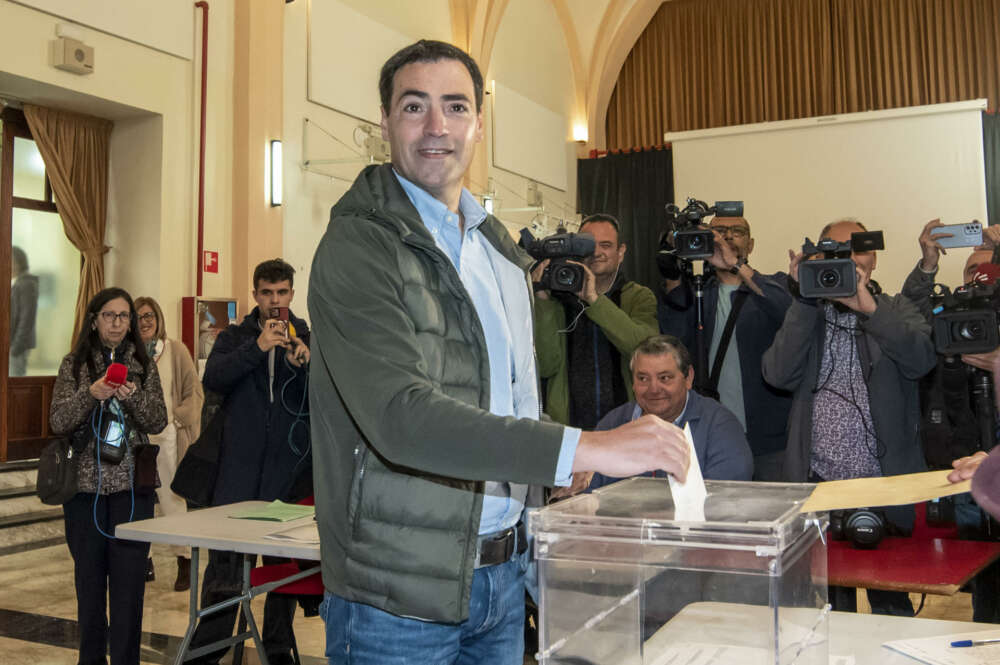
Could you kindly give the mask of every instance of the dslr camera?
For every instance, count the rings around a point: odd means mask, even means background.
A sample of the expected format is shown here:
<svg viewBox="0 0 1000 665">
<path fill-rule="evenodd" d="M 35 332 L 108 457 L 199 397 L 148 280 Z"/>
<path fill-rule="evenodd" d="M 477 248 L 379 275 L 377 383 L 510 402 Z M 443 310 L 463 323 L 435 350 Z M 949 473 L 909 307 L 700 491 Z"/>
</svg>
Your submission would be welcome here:
<svg viewBox="0 0 1000 665">
<path fill-rule="evenodd" d="M 856 264 L 851 257 L 851 252 L 864 252 L 884 249 L 884 240 L 882 231 L 853 232 L 849 241 L 839 243 L 831 238 L 822 238 L 816 245 L 807 237 L 802 248 L 804 256 L 808 258 L 822 254 L 824 258 L 802 261 L 798 267 L 798 278 L 800 295 L 809 298 L 826 298 L 849 297 L 855 295 L 857 288 Z"/>
<path fill-rule="evenodd" d="M 666 213 L 668 230 L 661 236 L 659 253 L 670 253 L 678 259 L 687 260 L 703 260 L 711 257 L 714 252 L 714 236 L 712 230 L 703 224 L 704 217 L 714 215 L 724 217 L 743 217 L 743 201 L 717 201 L 714 206 L 709 207 L 705 202 L 688 197 L 686 207 L 681 209 L 673 203 L 666 205 Z"/>
<path fill-rule="evenodd" d="M 996 310 L 997 286 L 974 284 L 956 288 L 953 293 L 944 284 L 936 284 L 930 298 L 933 308 L 933 334 L 937 353 L 944 355 L 970 354 L 990 352 L 1000 345 L 1000 335 Z"/>
<path fill-rule="evenodd" d="M 585 283 L 585 268 L 569 261 L 582 262 L 585 258 L 591 256 L 595 250 L 595 241 L 593 235 L 586 233 L 568 233 L 556 234 L 537 240 L 528 229 L 521 229 L 521 243 L 530 256 L 539 261 L 546 259 L 550 261 L 538 283 L 537 289 L 555 292 L 578 293 Z"/>
<path fill-rule="evenodd" d="M 887 520 L 883 511 L 863 508 L 848 510 L 834 510 L 830 512 L 830 535 L 833 540 L 846 540 L 856 549 L 875 549 L 887 534 Z"/>
</svg>

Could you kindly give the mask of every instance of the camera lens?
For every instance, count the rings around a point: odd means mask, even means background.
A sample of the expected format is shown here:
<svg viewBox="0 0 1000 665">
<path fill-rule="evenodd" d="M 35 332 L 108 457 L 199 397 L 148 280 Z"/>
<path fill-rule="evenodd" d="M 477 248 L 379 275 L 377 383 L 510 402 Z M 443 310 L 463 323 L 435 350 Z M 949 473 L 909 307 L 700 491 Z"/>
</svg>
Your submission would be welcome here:
<svg viewBox="0 0 1000 665">
<path fill-rule="evenodd" d="M 841 280 L 839 272 L 833 269 L 825 269 L 818 274 L 817 278 L 818 284 L 824 288 L 831 289 L 836 287 L 840 284 Z"/>
<path fill-rule="evenodd" d="M 565 290 L 571 290 L 577 282 L 577 272 L 573 266 L 564 265 L 559 267 L 554 273 L 553 278 L 553 284 L 558 288 Z"/>
<path fill-rule="evenodd" d="M 690 251 L 699 251 L 704 249 L 705 245 L 705 239 L 703 235 L 699 234 L 688 236 L 686 245 Z"/>
<path fill-rule="evenodd" d="M 985 329 L 981 320 L 971 320 L 959 322 L 955 326 L 955 337 L 967 341 L 975 341 L 984 339 Z"/>
</svg>

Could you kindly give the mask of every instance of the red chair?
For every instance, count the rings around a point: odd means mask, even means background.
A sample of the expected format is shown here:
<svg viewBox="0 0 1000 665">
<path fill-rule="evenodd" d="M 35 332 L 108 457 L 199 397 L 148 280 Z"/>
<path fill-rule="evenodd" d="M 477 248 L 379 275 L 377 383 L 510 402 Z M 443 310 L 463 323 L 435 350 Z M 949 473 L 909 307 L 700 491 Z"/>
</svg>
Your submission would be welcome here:
<svg viewBox="0 0 1000 665">
<path fill-rule="evenodd" d="M 318 561 L 303 561 L 294 560 L 286 563 L 256 566 L 250 573 L 250 586 L 255 587 L 288 577 L 318 565 Z M 273 589 L 270 593 L 284 594 L 298 596 L 317 596 L 322 599 L 324 589 L 320 571 L 314 574 Z M 243 644 L 239 643 L 235 648 L 233 661 L 234 665 L 242 665 Z M 301 665 L 297 644 L 293 632 L 292 637 L 292 648 L 295 665 Z M 314 497 L 310 496 L 298 502 L 301 505 L 314 505 Z M 238 632 L 246 631 L 245 620 L 241 613 Z"/>
</svg>

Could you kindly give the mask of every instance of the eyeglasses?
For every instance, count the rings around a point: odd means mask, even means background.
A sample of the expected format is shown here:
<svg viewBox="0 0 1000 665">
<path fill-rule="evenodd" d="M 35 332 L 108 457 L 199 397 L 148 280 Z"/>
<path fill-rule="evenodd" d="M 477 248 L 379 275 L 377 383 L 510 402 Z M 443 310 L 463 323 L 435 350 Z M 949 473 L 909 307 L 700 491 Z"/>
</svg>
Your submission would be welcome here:
<svg viewBox="0 0 1000 665">
<path fill-rule="evenodd" d="M 145 323 L 156 322 L 156 316 L 154 312 L 148 312 L 138 317 L 139 321 Z"/>
<path fill-rule="evenodd" d="M 131 318 L 131 312 L 124 312 L 116 313 L 109 311 L 104 311 L 99 313 L 106 324 L 113 324 L 117 318 L 117 320 L 123 323 L 128 323 Z"/>
<path fill-rule="evenodd" d="M 748 229 L 737 226 L 720 226 L 722 225 L 712 227 L 724 236 L 730 236 L 737 240 L 748 236 Z"/>
</svg>

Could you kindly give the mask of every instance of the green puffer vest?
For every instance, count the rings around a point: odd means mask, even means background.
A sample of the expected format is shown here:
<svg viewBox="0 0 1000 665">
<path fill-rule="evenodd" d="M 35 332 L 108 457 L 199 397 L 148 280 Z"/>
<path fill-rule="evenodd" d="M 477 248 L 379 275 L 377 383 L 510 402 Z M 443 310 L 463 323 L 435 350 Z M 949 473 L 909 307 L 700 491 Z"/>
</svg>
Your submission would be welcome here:
<svg viewBox="0 0 1000 665">
<path fill-rule="evenodd" d="M 503 418 L 489 414 L 489 366 L 483 333 L 473 305 L 448 257 L 438 249 L 389 166 L 368 167 L 331 212 L 331 222 L 317 250 L 310 275 L 309 308 L 313 328 L 310 399 L 317 518 L 320 529 L 324 586 L 334 594 L 399 615 L 453 624 L 467 618 L 484 480 L 551 485 L 563 434 L 562 426 L 525 419 Z M 499 221 L 490 216 L 479 229 L 504 257 L 522 267 L 528 262 Z"/>
</svg>

